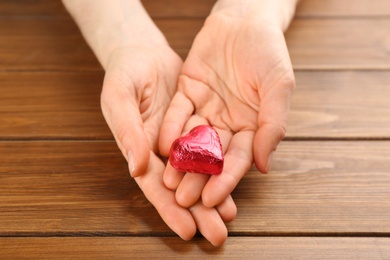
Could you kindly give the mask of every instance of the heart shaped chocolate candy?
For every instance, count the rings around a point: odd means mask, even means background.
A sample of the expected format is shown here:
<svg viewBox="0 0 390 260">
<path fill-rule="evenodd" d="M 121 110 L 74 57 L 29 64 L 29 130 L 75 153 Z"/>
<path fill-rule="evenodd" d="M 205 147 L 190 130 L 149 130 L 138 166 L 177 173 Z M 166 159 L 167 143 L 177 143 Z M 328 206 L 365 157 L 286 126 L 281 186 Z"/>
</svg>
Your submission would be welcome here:
<svg viewBox="0 0 390 260">
<path fill-rule="evenodd" d="M 211 174 L 213 175 L 222 173 L 224 161 L 222 147 L 219 136 L 216 130 L 210 126 L 206 125 L 201 125 L 194 128 L 186 135 L 179 138 L 174 141 L 171 147 L 169 157 L 169 161 L 172 166 L 179 171 L 184 172 Z"/>
</svg>

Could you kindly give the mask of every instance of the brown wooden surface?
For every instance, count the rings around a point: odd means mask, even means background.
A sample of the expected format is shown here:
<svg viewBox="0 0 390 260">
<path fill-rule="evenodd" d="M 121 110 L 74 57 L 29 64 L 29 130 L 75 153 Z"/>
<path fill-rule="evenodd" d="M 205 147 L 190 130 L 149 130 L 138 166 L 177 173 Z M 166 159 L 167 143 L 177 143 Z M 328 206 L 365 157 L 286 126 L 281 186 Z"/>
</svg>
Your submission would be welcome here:
<svg viewBox="0 0 390 260">
<path fill-rule="evenodd" d="M 108 127 L 103 118 L 100 108 L 100 92 L 104 74 L 100 72 L 72 72 L 68 73 L 62 72 L 7 72 L 0 72 L 0 81 L 2 93 L 0 96 L 0 112 L 1 116 L 0 133 L 0 139 L 6 140 L 31 139 L 113 139 L 112 135 Z"/>
<path fill-rule="evenodd" d="M 295 139 L 310 138 L 316 138 L 320 139 L 329 138 L 344 138 L 351 139 L 374 138 L 378 139 L 390 138 L 390 74 L 388 70 L 380 71 L 371 70 L 345 71 L 336 70 L 332 71 L 298 71 L 296 73 L 297 88 L 293 96 L 288 129 L 287 138 Z"/>
<path fill-rule="evenodd" d="M 65 235 L 81 233 L 85 235 L 111 234 L 116 235 L 153 234 L 158 235 L 173 234 L 162 222 L 129 175 L 125 161 L 113 141 L 102 142 L 78 141 L 78 142 L 51 141 L 13 142 L 0 142 L 0 202 L 0 234 L 12 236 L 39 235 Z M 356 235 L 379 234 L 385 235 L 390 233 L 390 165 L 387 160 L 390 156 L 390 142 L 351 141 L 323 142 L 306 141 L 298 142 L 285 141 L 276 153 L 272 173 L 263 176 L 253 168 L 240 183 L 232 195 L 239 210 L 238 217 L 229 227 L 230 234 L 239 235 L 267 235 L 271 234 L 284 235 L 352 234 Z"/>
<path fill-rule="evenodd" d="M 288 45 L 294 68 L 306 70 L 323 69 L 330 70 L 341 69 L 345 70 L 352 69 L 373 69 L 386 70 L 390 69 L 390 38 L 389 34 L 390 22 L 390 17 L 381 17 L 374 18 L 323 19 L 319 18 L 297 19 L 292 23 L 286 35 Z M 76 26 L 69 17 L 44 19 L 39 19 L 29 16 L 24 19 L 18 19 L 7 16 L 0 17 L 0 71 L 11 71 L 30 70 L 34 71 L 51 70 L 71 71 L 100 70 L 102 69 L 84 41 Z M 204 19 L 200 18 L 183 19 L 175 18 L 159 18 L 154 20 L 165 34 L 172 47 L 182 58 L 186 57 L 195 36 L 202 26 Z"/>
<path fill-rule="evenodd" d="M 384 0 L 303 0 L 286 37 L 296 75 L 297 87 L 293 97 L 287 137 L 276 152 L 271 173 L 262 175 L 253 167 L 232 194 L 238 207 L 238 218 L 228 225 L 230 237 L 223 247 L 215 248 L 199 236 L 190 242 L 181 241 L 163 222 L 129 175 L 126 165 L 100 112 L 99 97 L 104 73 L 60 1 L 42 0 L 1 0 L 0 6 L 0 259 L 41 258 L 105 258 L 154 257 L 203 258 L 210 257 L 260 259 L 390 259 L 390 1 Z M 144 0 L 145 5 L 176 51 L 185 58 L 196 34 L 215 0 L 152 1 Z"/>
<path fill-rule="evenodd" d="M 0 81 L 2 85 L 0 99 L 1 122 L 0 127 L 0 140 L 35 139 L 113 139 L 111 134 L 102 116 L 99 106 L 99 98 L 103 75 L 101 71 L 91 72 L 0 72 Z M 287 139 L 318 138 L 390 138 L 390 104 L 389 100 L 390 92 L 390 73 L 382 71 L 299 71 L 295 73 L 298 87 L 294 93 L 289 121 L 290 123 L 287 134 Z"/>
<path fill-rule="evenodd" d="M 383 259 L 390 254 L 390 238 L 348 238 L 332 237 L 324 238 L 268 237 L 264 238 L 260 237 L 230 237 L 223 247 L 215 248 L 205 241 L 200 239 L 189 242 L 180 241 L 174 238 L 162 238 L 148 237 L 114 237 L 94 238 L 86 237 L 80 238 L 64 237 L 62 238 L 14 238 L 0 239 L 0 245 L 5 247 L 1 254 L 7 259 L 23 259 L 27 256 L 31 258 L 48 259 L 122 259 L 153 259 L 157 258 L 162 259 L 172 258 L 179 259 L 216 259 L 326 259 Z"/>
<path fill-rule="evenodd" d="M 362 0 L 301 0 L 301 4 L 298 7 L 296 17 L 345 17 L 356 16 L 365 17 L 390 16 L 389 0 L 376 0 L 372 1 Z M 152 17 L 180 17 L 184 18 L 192 17 L 203 18 L 207 16 L 216 0 L 204 0 L 196 1 L 196 5 L 193 0 L 183 0 L 179 1 L 171 0 L 141 0 Z M 0 15 L 5 16 L 37 16 L 41 17 L 54 16 L 67 16 L 66 12 L 60 1 L 36 0 L 2 0 L 0 3 Z"/>
</svg>

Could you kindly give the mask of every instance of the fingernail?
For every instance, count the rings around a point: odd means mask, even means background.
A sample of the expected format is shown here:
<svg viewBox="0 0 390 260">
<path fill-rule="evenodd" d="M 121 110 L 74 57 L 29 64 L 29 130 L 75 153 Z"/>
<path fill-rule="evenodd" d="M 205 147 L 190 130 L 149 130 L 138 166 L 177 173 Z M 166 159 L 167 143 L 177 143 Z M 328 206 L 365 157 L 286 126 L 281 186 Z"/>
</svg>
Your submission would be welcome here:
<svg viewBox="0 0 390 260">
<path fill-rule="evenodd" d="M 130 174 L 133 178 L 133 174 L 135 169 L 135 162 L 133 154 L 130 150 L 128 153 L 128 163 Z"/>
<path fill-rule="evenodd" d="M 272 151 L 269 156 L 268 159 L 266 167 L 266 173 L 268 173 L 271 169 L 271 168 L 273 157 L 274 152 Z"/>
</svg>

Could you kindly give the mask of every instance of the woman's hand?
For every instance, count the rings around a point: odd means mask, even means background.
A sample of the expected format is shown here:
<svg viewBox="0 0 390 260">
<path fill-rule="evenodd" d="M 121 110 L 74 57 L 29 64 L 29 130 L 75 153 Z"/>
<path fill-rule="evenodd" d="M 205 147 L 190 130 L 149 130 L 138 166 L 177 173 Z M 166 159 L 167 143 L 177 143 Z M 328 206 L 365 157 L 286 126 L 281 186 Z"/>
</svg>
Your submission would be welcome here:
<svg viewBox="0 0 390 260">
<path fill-rule="evenodd" d="M 159 146 L 163 155 L 167 155 L 172 142 L 178 137 L 188 132 L 195 126 L 202 124 L 212 125 L 219 132 L 225 155 L 225 164 L 222 174 L 211 176 L 200 174 L 178 172 L 169 165 L 164 173 L 164 184 L 171 189 L 176 191 L 177 202 L 184 207 L 189 207 L 201 197 L 204 205 L 214 207 L 226 199 L 254 162 L 259 170 L 265 173 L 269 171 L 273 152 L 285 135 L 291 95 L 295 84 L 293 71 L 283 33 L 284 20 L 282 15 L 276 20 L 269 19 L 268 14 L 263 16 L 255 10 L 264 10 L 257 4 L 265 2 L 269 5 L 273 1 L 219 1 L 196 38 L 185 62 L 179 80 L 178 91 L 175 95 L 168 110 L 161 129 Z M 264 11 L 277 10 L 277 5 Z"/>
</svg>

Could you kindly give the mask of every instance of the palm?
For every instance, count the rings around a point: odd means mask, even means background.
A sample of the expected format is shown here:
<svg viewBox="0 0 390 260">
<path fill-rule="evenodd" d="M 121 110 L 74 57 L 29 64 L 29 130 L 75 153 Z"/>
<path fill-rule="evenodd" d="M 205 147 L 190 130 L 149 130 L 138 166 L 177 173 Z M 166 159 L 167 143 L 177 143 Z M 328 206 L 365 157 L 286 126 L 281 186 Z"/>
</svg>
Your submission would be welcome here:
<svg viewBox="0 0 390 260">
<path fill-rule="evenodd" d="M 108 123 L 112 130 L 125 157 L 127 156 L 125 147 L 130 130 L 134 129 L 142 133 L 141 140 L 138 134 L 135 142 L 129 142 L 133 144 L 147 141 L 150 148 L 153 152 L 157 151 L 158 132 L 165 112 L 172 96 L 176 89 L 177 79 L 182 63 L 180 59 L 173 51 L 168 48 L 161 49 L 139 46 L 136 48 L 127 48 L 118 50 L 111 55 L 106 74 L 104 86 L 102 94 L 102 106 L 103 112 Z M 144 153 L 149 153 L 149 151 L 144 151 Z"/>
<path fill-rule="evenodd" d="M 209 120 L 214 126 L 234 132 L 245 130 L 257 130 L 257 118 L 261 101 L 260 97 L 265 96 L 267 90 L 277 85 L 281 80 L 290 80 L 291 70 L 288 54 L 285 46 L 282 32 L 265 27 L 257 30 L 248 20 L 243 24 L 237 24 L 234 19 L 225 17 L 210 17 L 206 25 L 197 37 L 183 68 L 181 77 L 183 82 L 180 89 L 194 102 L 196 114 L 203 116 Z"/>
<path fill-rule="evenodd" d="M 252 164 L 254 151 L 258 167 L 263 171 L 267 171 L 265 166 L 269 150 L 274 150 L 275 142 L 266 141 L 266 136 L 278 141 L 284 136 L 289 97 L 293 83 L 292 69 L 282 32 L 269 26 L 256 26 L 249 20 L 237 22 L 236 18 L 215 15 L 209 17 L 205 25 L 195 40 L 192 48 L 182 70 L 179 83 L 179 92 L 174 98 L 162 129 L 162 134 L 168 135 L 165 128 L 171 124 L 170 113 L 181 119 L 182 132 L 186 132 L 196 125 L 201 124 L 209 124 L 215 127 L 220 134 L 225 153 L 225 166 L 222 175 L 210 177 L 191 174 L 182 175 L 169 168 L 164 175 L 165 181 L 168 187 L 178 190 L 177 199 L 184 206 L 188 206 L 195 202 L 202 192 L 203 203 L 208 206 L 214 206 L 223 200 L 234 188 Z M 166 142 L 161 142 L 162 151 L 166 153 L 169 144 L 175 136 L 171 135 Z M 187 107 L 188 111 L 179 113 L 174 111 L 178 107 Z M 263 132 L 266 127 L 274 133 Z M 194 189 L 194 178 L 198 183 Z M 173 133 L 177 135 L 182 133 Z"/>
</svg>

